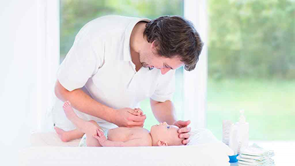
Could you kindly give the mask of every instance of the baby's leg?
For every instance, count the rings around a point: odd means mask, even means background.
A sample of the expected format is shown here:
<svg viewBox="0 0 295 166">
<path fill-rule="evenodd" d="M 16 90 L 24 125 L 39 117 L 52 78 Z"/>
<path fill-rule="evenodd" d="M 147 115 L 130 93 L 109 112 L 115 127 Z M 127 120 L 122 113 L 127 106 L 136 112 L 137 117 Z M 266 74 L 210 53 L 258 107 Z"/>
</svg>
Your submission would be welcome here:
<svg viewBox="0 0 295 166">
<path fill-rule="evenodd" d="M 97 135 L 97 130 L 98 128 L 101 129 L 98 124 L 94 121 L 85 121 L 77 116 L 71 106 L 69 102 L 65 102 L 64 106 L 63 107 L 66 115 L 69 120 L 82 132 L 86 134 L 87 141 L 86 139 L 87 146 L 101 146 L 97 140 L 92 136 Z"/>
<path fill-rule="evenodd" d="M 68 131 L 64 131 L 63 129 L 56 127 L 54 127 L 55 130 L 59 137 L 63 142 L 67 142 L 72 141 L 72 140 L 81 138 L 84 134 L 83 132 L 78 129 L 76 129 Z"/>
</svg>

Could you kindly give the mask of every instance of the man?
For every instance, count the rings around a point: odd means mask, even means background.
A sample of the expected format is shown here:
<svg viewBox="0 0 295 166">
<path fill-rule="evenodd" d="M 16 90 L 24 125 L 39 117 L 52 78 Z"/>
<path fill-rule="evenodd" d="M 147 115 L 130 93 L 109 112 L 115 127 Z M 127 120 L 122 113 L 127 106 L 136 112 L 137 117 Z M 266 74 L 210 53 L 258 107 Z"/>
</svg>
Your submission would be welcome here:
<svg viewBox="0 0 295 166">
<path fill-rule="evenodd" d="M 178 132 L 183 144 L 187 144 L 188 142 L 190 128 L 187 127 L 191 121 L 177 121 L 174 115 L 174 109 L 171 100 L 174 90 L 174 80 L 175 70 L 184 65 L 184 68 L 189 71 L 194 69 L 199 58 L 200 53 L 202 49 L 202 43 L 199 35 L 190 23 L 182 18 L 177 16 L 166 16 L 151 20 L 118 16 L 105 16 L 96 19 L 86 24 L 77 35 L 73 45 L 59 69 L 55 89 L 55 93 L 58 99 L 53 110 L 53 121 L 57 127 L 67 130 L 71 130 L 75 126 L 63 115 L 62 104 L 65 101 L 70 101 L 78 116 L 86 120 L 94 120 L 104 129 L 111 129 L 117 126 L 124 127 L 143 126 L 146 116 L 136 116 L 131 113 L 134 108 L 138 107 L 139 102 L 149 97 L 152 110 L 156 118 L 160 122 L 166 122 L 180 127 Z M 83 135 L 76 135 L 77 139 Z"/>
</svg>

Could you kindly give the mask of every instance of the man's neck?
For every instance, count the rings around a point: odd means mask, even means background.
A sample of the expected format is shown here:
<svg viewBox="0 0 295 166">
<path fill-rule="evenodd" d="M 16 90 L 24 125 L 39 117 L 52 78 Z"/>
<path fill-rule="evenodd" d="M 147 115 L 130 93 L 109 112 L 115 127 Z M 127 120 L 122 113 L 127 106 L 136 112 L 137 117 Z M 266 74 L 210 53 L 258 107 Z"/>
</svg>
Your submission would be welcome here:
<svg viewBox="0 0 295 166">
<path fill-rule="evenodd" d="M 145 29 L 146 23 L 144 22 L 140 22 L 136 24 L 132 31 L 130 39 L 130 49 L 134 50 L 137 53 L 139 53 L 140 50 L 146 39 L 145 39 L 143 34 Z"/>
<path fill-rule="evenodd" d="M 140 50 L 146 39 L 145 39 L 143 34 L 144 32 L 146 23 L 142 22 L 140 22 L 136 24 L 132 31 L 130 39 L 130 50 L 132 62 L 136 65 L 136 71 L 138 71 L 142 66 L 140 61 L 139 54 Z"/>
</svg>

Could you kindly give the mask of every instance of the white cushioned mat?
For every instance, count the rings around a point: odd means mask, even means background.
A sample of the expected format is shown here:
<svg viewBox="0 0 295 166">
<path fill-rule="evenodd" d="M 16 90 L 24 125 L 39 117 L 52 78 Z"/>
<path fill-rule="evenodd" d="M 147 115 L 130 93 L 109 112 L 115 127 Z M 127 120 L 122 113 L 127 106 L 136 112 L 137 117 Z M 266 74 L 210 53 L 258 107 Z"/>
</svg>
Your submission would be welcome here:
<svg viewBox="0 0 295 166">
<path fill-rule="evenodd" d="M 133 166 L 183 166 L 181 165 L 190 166 L 226 166 L 230 165 L 228 155 L 232 155 L 232 150 L 214 137 L 212 133 L 205 129 L 199 129 L 191 132 L 191 141 L 189 146 L 179 146 L 157 147 L 77 147 L 80 140 L 76 140 L 66 143 L 61 142 L 56 133 L 37 133 L 33 134 L 31 139 L 32 147 L 23 149 L 19 152 L 19 161 L 21 166 L 53 166 L 79 166 L 83 165 L 88 166 L 120 166 L 124 165 Z"/>
</svg>

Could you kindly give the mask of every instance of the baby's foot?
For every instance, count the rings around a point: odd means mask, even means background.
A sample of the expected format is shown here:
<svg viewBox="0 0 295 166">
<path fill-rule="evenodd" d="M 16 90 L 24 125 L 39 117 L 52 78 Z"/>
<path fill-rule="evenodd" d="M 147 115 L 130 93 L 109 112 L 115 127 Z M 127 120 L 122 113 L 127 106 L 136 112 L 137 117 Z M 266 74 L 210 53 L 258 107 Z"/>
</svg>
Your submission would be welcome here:
<svg viewBox="0 0 295 166">
<path fill-rule="evenodd" d="M 66 101 L 63 106 L 64 111 L 68 119 L 71 120 L 75 119 L 77 116 L 74 111 L 69 101 Z"/>
<path fill-rule="evenodd" d="M 66 135 L 66 131 L 63 130 L 63 129 L 56 127 L 54 127 L 54 128 L 60 139 L 64 142 L 68 142 L 69 141 Z"/>
<path fill-rule="evenodd" d="M 69 120 L 73 123 L 74 123 L 75 126 L 83 132 L 86 133 L 85 129 L 84 125 L 85 126 L 86 121 L 85 121 L 77 116 L 72 107 L 71 106 L 69 101 L 68 101 L 64 103 L 63 108 L 66 115 Z"/>
</svg>

